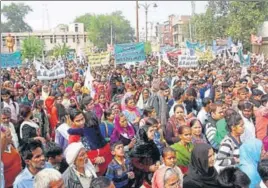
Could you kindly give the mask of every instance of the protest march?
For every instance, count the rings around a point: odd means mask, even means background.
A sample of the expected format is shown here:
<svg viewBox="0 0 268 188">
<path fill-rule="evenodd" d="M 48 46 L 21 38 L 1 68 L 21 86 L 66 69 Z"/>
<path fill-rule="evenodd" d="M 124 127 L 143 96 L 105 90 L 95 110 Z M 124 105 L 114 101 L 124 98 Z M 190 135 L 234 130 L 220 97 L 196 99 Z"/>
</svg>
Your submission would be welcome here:
<svg viewBox="0 0 268 188">
<path fill-rule="evenodd" d="M 268 69 L 267 32 L 265 36 L 254 34 L 248 36 L 248 43 L 230 36 L 226 37 L 216 37 L 210 42 L 187 38 L 179 46 L 161 44 L 160 40 L 152 42 L 144 41 L 117 41 L 112 38 L 112 27 L 111 29 L 111 43 L 99 44 L 107 47 L 101 48 L 94 43 L 80 51 L 74 50 L 62 50 L 56 55 L 56 46 L 50 53 L 36 50 L 33 45 L 27 53 L 25 40 L 20 49 L 16 47 L 18 34 L 11 33 L 5 35 L 5 52 L 1 51 L 0 74 L 1 99 L 0 108 L 0 188 L 263 188 L 268 187 Z M 55 37 L 47 40 L 57 44 Z M 31 37 L 32 43 L 40 39 Z M 100 36 L 97 40 L 105 40 Z M 247 47 L 247 43 L 254 47 Z"/>
</svg>

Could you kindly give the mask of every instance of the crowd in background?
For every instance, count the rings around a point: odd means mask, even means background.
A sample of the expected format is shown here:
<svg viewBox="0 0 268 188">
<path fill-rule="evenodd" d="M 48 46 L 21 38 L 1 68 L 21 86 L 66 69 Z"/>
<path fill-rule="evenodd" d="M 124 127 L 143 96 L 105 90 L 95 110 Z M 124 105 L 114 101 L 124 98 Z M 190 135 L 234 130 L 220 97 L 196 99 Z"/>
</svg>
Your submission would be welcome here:
<svg viewBox="0 0 268 188">
<path fill-rule="evenodd" d="M 17 68 L 1 69 L 1 94 L 1 187 L 28 188 L 34 187 L 43 188 L 115 188 L 144 188 L 243 188 L 268 187 L 268 64 L 259 64 L 252 58 L 250 67 L 243 67 L 230 60 L 224 60 L 220 57 L 209 63 L 204 63 L 195 68 L 179 68 L 162 63 L 159 68 L 157 58 L 149 55 L 145 63 L 126 67 L 109 65 L 90 68 L 93 79 L 90 88 L 85 82 L 87 62 L 65 61 L 66 78 L 54 80 L 37 80 L 36 71 L 33 65 Z"/>
</svg>

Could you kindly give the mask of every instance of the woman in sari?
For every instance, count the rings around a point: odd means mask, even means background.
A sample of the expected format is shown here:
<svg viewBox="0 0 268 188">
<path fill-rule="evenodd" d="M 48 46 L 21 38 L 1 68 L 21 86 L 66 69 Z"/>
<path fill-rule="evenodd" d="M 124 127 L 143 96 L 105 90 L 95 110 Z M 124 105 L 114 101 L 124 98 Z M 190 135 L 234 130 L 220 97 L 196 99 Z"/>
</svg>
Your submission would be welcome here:
<svg viewBox="0 0 268 188">
<path fill-rule="evenodd" d="M 115 117 L 114 126 L 115 124 L 114 130 L 111 136 L 110 142 L 113 143 L 119 141 L 121 141 L 122 142 L 124 146 L 124 150 L 127 152 L 131 149 L 132 149 L 135 143 L 135 131 L 133 127 L 130 123 L 128 123 L 124 114 L 120 114 Z"/>
<path fill-rule="evenodd" d="M 82 98 L 81 88 L 81 84 L 77 82 L 76 82 L 73 87 L 73 89 L 74 95 L 77 101 L 80 102 Z"/>
<path fill-rule="evenodd" d="M 195 118 L 193 118 L 190 122 L 189 124 L 191 129 L 192 139 L 192 143 L 195 144 L 203 143 L 207 143 L 207 141 L 204 134 L 202 134 L 202 128 L 201 124 L 199 120 Z"/>
<path fill-rule="evenodd" d="M 134 126 L 135 130 L 137 130 L 139 126 L 139 122 L 141 118 L 141 113 L 139 109 L 135 106 L 135 103 L 133 97 L 129 97 L 125 99 L 125 101 L 126 107 L 124 111 L 123 109 L 123 114 L 124 114 L 128 121 L 129 122 Z"/>
<path fill-rule="evenodd" d="M 175 150 L 176 154 L 176 158 L 178 167 L 180 168 L 184 175 L 188 170 L 188 166 L 190 162 L 190 156 L 194 146 L 193 145 L 191 142 L 191 131 L 190 127 L 184 126 L 180 126 L 178 129 L 179 137 L 180 141 L 170 146 Z"/>
<path fill-rule="evenodd" d="M 214 152 L 211 146 L 207 144 L 203 143 L 202 143 L 195 146 L 191 154 L 191 158 L 188 172 L 186 176 L 184 176 L 183 183 L 183 188 L 216 188 L 221 187 L 218 182 L 217 180 L 218 174 L 214 166 L 215 159 L 214 158 Z"/>
<path fill-rule="evenodd" d="M 103 93 L 99 93 L 101 94 L 96 94 L 98 95 L 97 100 L 94 106 L 94 109 L 92 109 L 96 112 L 95 113 L 99 120 L 101 120 L 104 111 L 109 108 L 109 105 L 107 101 L 106 102 L 105 94 Z"/>
<path fill-rule="evenodd" d="M 147 188 L 151 188 L 151 182 L 153 175 L 154 172 L 159 168 L 160 164 L 160 154 L 158 149 L 155 143 L 154 142 L 154 137 L 155 127 L 152 125 L 146 125 L 139 129 L 137 136 L 137 142 L 134 147 L 130 154 L 131 160 L 134 168 L 135 178 L 135 188 L 139 188 L 143 185 Z"/>
<path fill-rule="evenodd" d="M 174 110 L 174 115 L 172 115 L 169 119 L 166 129 L 166 137 L 167 143 L 171 145 L 179 141 L 180 139 L 178 135 L 178 128 L 181 126 L 186 126 L 187 124 L 185 117 L 184 108 L 182 105 L 175 105 Z"/>
<path fill-rule="evenodd" d="M 177 173 L 174 169 L 170 167 L 165 166 L 163 167 L 162 167 L 155 172 L 152 181 L 152 188 L 182 188 L 180 184 L 181 180 L 182 181 Z"/>
<path fill-rule="evenodd" d="M 137 107 L 142 110 L 143 110 L 148 103 L 148 101 L 150 97 L 151 93 L 150 95 L 150 90 L 146 88 L 144 89 L 143 89 L 139 97 L 139 99 L 137 103 Z"/>
</svg>

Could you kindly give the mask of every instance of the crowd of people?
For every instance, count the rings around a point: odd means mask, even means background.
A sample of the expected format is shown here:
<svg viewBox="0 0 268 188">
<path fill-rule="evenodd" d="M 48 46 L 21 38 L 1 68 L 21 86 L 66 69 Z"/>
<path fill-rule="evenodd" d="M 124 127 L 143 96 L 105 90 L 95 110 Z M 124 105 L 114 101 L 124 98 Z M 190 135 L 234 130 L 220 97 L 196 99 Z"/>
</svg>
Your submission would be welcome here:
<svg viewBox="0 0 268 188">
<path fill-rule="evenodd" d="M 157 64 L 157 58 L 150 56 L 145 63 L 128 66 L 103 66 L 90 68 L 93 79 L 90 88 L 85 82 L 87 62 L 65 61 L 66 78 L 52 80 L 37 80 L 35 66 L 2 69 L 1 104 L 1 188 L 114 188 L 245 188 L 268 187 L 268 64 L 259 64 L 252 58 L 250 67 L 245 68 L 230 60 L 224 60 L 220 57 L 209 63 L 204 63 L 195 68 L 176 68 L 163 63 L 160 69 Z"/>
</svg>

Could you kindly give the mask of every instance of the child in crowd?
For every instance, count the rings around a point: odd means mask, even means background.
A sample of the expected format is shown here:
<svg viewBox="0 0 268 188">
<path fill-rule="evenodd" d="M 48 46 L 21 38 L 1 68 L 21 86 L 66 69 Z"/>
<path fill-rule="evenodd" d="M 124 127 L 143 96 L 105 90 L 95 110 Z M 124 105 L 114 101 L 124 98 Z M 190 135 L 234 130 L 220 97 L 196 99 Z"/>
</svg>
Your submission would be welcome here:
<svg viewBox="0 0 268 188">
<path fill-rule="evenodd" d="M 174 169 L 178 175 L 178 176 L 180 179 L 180 184 L 182 188 L 183 184 L 183 174 L 181 170 L 177 165 L 176 167 L 176 154 L 174 149 L 170 147 L 165 147 L 167 148 L 164 148 L 162 153 L 163 163 L 160 167 L 160 169 L 163 167 L 170 167 Z"/>
<path fill-rule="evenodd" d="M 131 187 L 134 181 L 132 180 L 135 178 L 134 174 L 132 170 L 131 161 L 125 158 L 124 146 L 122 142 L 120 141 L 116 141 L 111 147 L 111 152 L 114 158 L 108 166 L 107 172 L 106 173 L 106 177 L 107 177 L 114 182 L 116 188 L 127 188 Z"/>
</svg>

